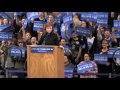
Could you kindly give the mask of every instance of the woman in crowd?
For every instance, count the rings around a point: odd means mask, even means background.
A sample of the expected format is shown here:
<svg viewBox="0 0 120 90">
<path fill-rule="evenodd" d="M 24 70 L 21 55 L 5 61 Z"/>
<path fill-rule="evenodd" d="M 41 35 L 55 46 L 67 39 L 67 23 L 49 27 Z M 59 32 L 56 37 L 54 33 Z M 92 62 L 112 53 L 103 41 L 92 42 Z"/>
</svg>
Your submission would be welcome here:
<svg viewBox="0 0 120 90">
<path fill-rule="evenodd" d="M 101 73 L 111 73 L 112 71 L 112 62 L 113 62 L 111 58 L 109 59 L 108 57 L 108 60 L 106 64 L 97 64 L 98 66 L 98 72 Z M 100 54 L 107 54 L 105 55 L 109 54 L 109 44 L 107 40 L 103 40 L 102 43 L 102 49 L 100 50 Z M 99 76 L 102 77 L 109 77 L 107 76 Z"/>
<path fill-rule="evenodd" d="M 100 25 L 98 25 L 97 32 L 97 37 L 100 42 L 102 39 L 103 36 L 104 38 L 104 34 L 106 30 L 106 27 L 104 27 Z"/>
<path fill-rule="evenodd" d="M 93 69 L 91 70 L 87 70 L 82 74 L 84 75 L 80 75 L 80 78 L 97 78 L 97 76 L 96 75 L 92 75 L 92 74 L 97 74 L 98 72 L 98 68 L 95 62 L 91 61 L 91 59 L 90 54 L 86 53 L 85 53 L 84 57 L 84 61 L 83 61 L 78 64 L 84 64 L 89 62 L 93 64 L 92 65 Z M 88 73 L 89 75 L 87 75 Z M 91 75 L 90 75 L 90 74 L 91 74 Z"/>
<path fill-rule="evenodd" d="M 58 38 L 57 34 L 54 33 L 54 28 L 53 24 L 49 23 L 48 22 L 45 26 L 45 31 L 43 35 L 42 35 L 38 44 L 41 45 L 58 45 Z"/>
</svg>

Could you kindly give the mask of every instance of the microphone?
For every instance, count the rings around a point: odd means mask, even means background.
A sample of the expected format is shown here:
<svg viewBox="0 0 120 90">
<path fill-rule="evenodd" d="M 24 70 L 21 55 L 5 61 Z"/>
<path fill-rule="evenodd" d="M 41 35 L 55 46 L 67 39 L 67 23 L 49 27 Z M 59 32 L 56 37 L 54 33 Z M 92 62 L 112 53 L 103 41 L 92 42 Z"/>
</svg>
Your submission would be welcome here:
<svg viewBox="0 0 120 90">
<path fill-rule="evenodd" d="M 19 34 L 22 30 L 21 28 L 19 31 Z"/>
<path fill-rule="evenodd" d="M 50 33 L 46 33 L 44 36 L 44 39 L 43 44 L 45 45 L 46 42 L 45 41 L 47 37 L 49 34 Z"/>
</svg>

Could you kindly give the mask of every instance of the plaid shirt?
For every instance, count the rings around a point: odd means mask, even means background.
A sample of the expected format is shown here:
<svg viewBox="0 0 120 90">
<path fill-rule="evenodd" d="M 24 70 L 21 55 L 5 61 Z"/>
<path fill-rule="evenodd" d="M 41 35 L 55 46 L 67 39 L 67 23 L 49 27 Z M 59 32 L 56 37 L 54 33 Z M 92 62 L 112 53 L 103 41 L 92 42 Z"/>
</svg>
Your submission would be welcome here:
<svg viewBox="0 0 120 90">
<path fill-rule="evenodd" d="M 97 74 L 98 72 L 98 68 L 95 62 L 91 61 L 93 65 L 93 67 L 94 69 L 86 72 L 85 74 Z M 80 75 L 80 78 L 97 78 L 96 75 Z M 85 61 L 81 61 L 83 62 L 80 62 L 80 64 L 85 63 Z"/>
</svg>

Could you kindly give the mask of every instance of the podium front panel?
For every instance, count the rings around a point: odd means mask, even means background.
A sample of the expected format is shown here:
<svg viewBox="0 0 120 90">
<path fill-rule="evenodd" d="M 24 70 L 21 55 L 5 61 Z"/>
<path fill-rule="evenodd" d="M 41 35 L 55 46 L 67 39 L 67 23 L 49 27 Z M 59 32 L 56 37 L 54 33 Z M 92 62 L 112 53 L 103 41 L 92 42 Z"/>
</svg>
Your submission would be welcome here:
<svg viewBox="0 0 120 90">
<path fill-rule="evenodd" d="M 64 76 L 64 53 L 63 49 L 60 48 L 56 46 L 27 46 L 27 64 L 28 78 L 63 78 Z"/>
</svg>

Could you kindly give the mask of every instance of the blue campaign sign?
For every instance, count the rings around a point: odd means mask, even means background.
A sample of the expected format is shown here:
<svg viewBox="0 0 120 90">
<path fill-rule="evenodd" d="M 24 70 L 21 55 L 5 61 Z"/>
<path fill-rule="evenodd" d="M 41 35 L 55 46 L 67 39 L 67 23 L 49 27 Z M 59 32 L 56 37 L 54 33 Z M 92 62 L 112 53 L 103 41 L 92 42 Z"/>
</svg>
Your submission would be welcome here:
<svg viewBox="0 0 120 90">
<path fill-rule="evenodd" d="M 114 20 L 114 29 L 120 29 L 120 20 Z"/>
<path fill-rule="evenodd" d="M 67 52 L 69 47 L 68 46 L 64 46 L 64 53 L 66 53 Z"/>
<path fill-rule="evenodd" d="M 64 12 L 58 12 L 59 14 L 66 15 L 68 13 Z"/>
<path fill-rule="evenodd" d="M 106 19 L 104 18 L 108 19 L 108 12 L 96 12 L 97 18 L 98 19 Z"/>
<path fill-rule="evenodd" d="M 87 62 L 85 62 L 81 64 L 78 64 L 77 67 L 77 72 L 80 73 L 85 73 L 87 71 L 95 69 L 94 68 L 94 67 L 91 61 Z"/>
<path fill-rule="evenodd" d="M 64 70 L 65 74 L 66 72 L 68 73 L 71 72 L 69 73 L 73 73 L 74 69 L 75 68 L 69 68 L 65 67 Z"/>
<path fill-rule="evenodd" d="M 40 46 L 38 47 L 31 47 L 31 52 L 34 53 L 53 53 L 54 52 L 54 48 L 52 47 L 48 47 Z"/>
<path fill-rule="evenodd" d="M 5 25 L 0 25 L 0 31 L 3 31 L 7 28 L 11 27 L 11 24 L 7 24 Z"/>
<path fill-rule="evenodd" d="M 97 22 L 97 12 L 93 12 L 92 15 L 92 21 Z"/>
<path fill-rule="evenodd" d="M 92 16 L 92 12 L 84 12 L 82 13 L 81 14 L 81 20 L 92 20 L 93 19 Z"/>
<path fill-rule="evenodd" d="M 67 78 L 73 78 L 73 74 L 66 74 L 65 72 L 64 77 Z"/>
<path fill-rule="evenodd" d="M 116 58 L 120 58 L 120 50 L 117 50 L 115 53 L 114 57 Z"/>
<path fill-rule="evenodd" d="M 64 77 L 67 78 L 72 78 L 73 76 L 74 68 L 69 68 L 65 67 L 64 70 Z"/>
<path fill-rule="evenodd" d="M 67 11 L 68 15 L 73 15 L 73 12 L 68 12 Z"/>
<path fill-rule="evenodd" d="M 112 57 L 119 58 L 120 58 L 120 50 L 117 49 L 119 48 L 109 48 L 109 58 L 114 58 Z M 114 53 L 114 57 L 113 55 Z"/>
<path fill-rule="evenodd" d="M 60 27 L 61 22 L 61 18 L 60 17 L 56 17 L 55 20 L 55 21 Z"/>
<path fill-rule="evenodd" d="M 11 47 L 11 50 L 10 55 L 13 56 L 21 56 L 22 54 L 22 57 L 25 57 L 25 53 L 26 49 L 25 47 L 21 48 L 14 46 L 16 47 L 12 46 L 14 47 Z"/>
<path fill-rule="evenodd" d="M 72 24 L 73 22 L 73 16 L 71 15 L 67 15 L 63 17 L 63 23 L 66 24 Z"/>
<path fill-rule="evenodd" d="M 97 24 L 102 25 L 107 25 L 108 23 L 108 19 L 104 18 L 106 19 L 97 19 Z"/>
<path fill-rule="evenodd" d="M 8 39 L 6 40 L 12 40 L 13 36 L 13 32 L 5 32 L 8 33 Z"/>
<path fill-rule="evenodd" d="M 15 47 L 12 47 L 11 49 L 10 56 L 21 56 L 21 53 L 19 49 Z"/>
<path fill-rule="evenodd" d="M 28 28 L 27 27 L 27 18 L 24 23 L 24 29 Z"/>
<path fill-rule="evenodd" d="M 118 32 L 118 29 L 115 33 L 115 37 L 118 38 L 120 38 L 120 32 Z"/>
<path fill-rule="evenodd" d="M 89 28 L 82 27 L 78 26 L 77 28 L 76 26 L 76 33 L 81 36 L 89 36 L 91 32 L 91 29 Z"/>
<path fill-rule="evenodd" d="M 66 46 L 64 46 L 64 55 L 70 55 L 71 53 L 69 48 L 66 44 Z"/>
<path fill-rule="evenodd" d="M 61 26 L 61 34 L 62 38 L 66 38 L 65 33 L 65 25 L 63 23 Z M 71 28 L 70 27 L 68 24 L 67 29 L 68 30 L 66 30 L 69 36 L 72 37 L 72 31 L 75 29 Z"/>
<path fill-rule="evenodd" d="M 114 23 L 115 35 L 116 38 L 120 38 L 120 20 L 114 20 Z"/>
<path fill-rule="evenodd" d="M 97 64 L 101 64 L 105 65 L 108 61 L 108 54 L 94 54 L 94 59 Z"/>
<path fill-rule="evenodd" d="M 101 21 L 98 19 L 101 19 L 103 20 L 104 19 L 108 20 L 108 12 L 81 12 L 81 20 L 89 20 L 95 22 L 97 22 L 97 18 L 99 23 Z"/>
<path fill-rule="evenodd" d="M 40 21 L 34 21 L 33 31 L 34 29 L 34 31 L 41 30 L 43 31 L 45 23 L 46 22 Z"/>
<path fill-rule="evenodd" d="M 109 48 L 108 58 L 109 56 L 109 58 L 113 58 L 113 53 L 117 50 L 119 49 L 116 48 Z"/>
<path fill-rule="evenodd" d="M 81 20 L 87 20 L 95 22 L 97 21 L 97 16 L 96 12 L 81 12 Z"/>
<path fill-rule="evenodd" d="M 24 46 L 22 49 L 21 47 L 22 53 L 22 57 L 25 57 L 26 48 Z"/>
<path fill-rule="evenodd" d="M 66 38 L 65 35 L 65 27 L 63 23 L 61 26 L 61 34 L 62 38 Z"/>
<path fill-rule="evenodd" d="M 13 33 L 11 32 L 0 32 L 0 41 L 4 41 L 3 40 L 5 41 L 12 40 L 12 37 Z"/>
<path fill-rule="evenodd" d="M 76 12 L 76 13 L 81 15 L 83 13 L 81 12 Z"/>
<path fill-rule="evenodd" d="M 14 12 L 14 15 L 18 15 L 21 16 L 23 12 Z"/>
<path fill-rule="evenodd" d="M 39 13 L 37 12 L 27 12 L 27 16 L 28 24 L 30 22 L 33 17 L 34 19 L 39 17 Z"/>
<path fill-rule="evenodd" d="M 13 18 L 13 13 L 11 12 L 0 12 L 0 17 L 2 18 L 6 18 L 10 20 L 10 22 Z"/>
<path fill-rule="evenodd" d="M 108 12 L 96 12 L 95 14 L 97 17 L 97 24 L 103 25 L 107 25 L 108 23 Z"/>
<path fill-rule="evenodd" d="M 68 34 L 72 39 L 72 31 L 74 31 L 74 27 L 70 27 L 69 25 L 68 30 Z"/>
<path fill-rule="evenodd" d="M 54 32 L 57 32 L 58 31 L 57 27 L 54 27 Z"/>
</svg>

